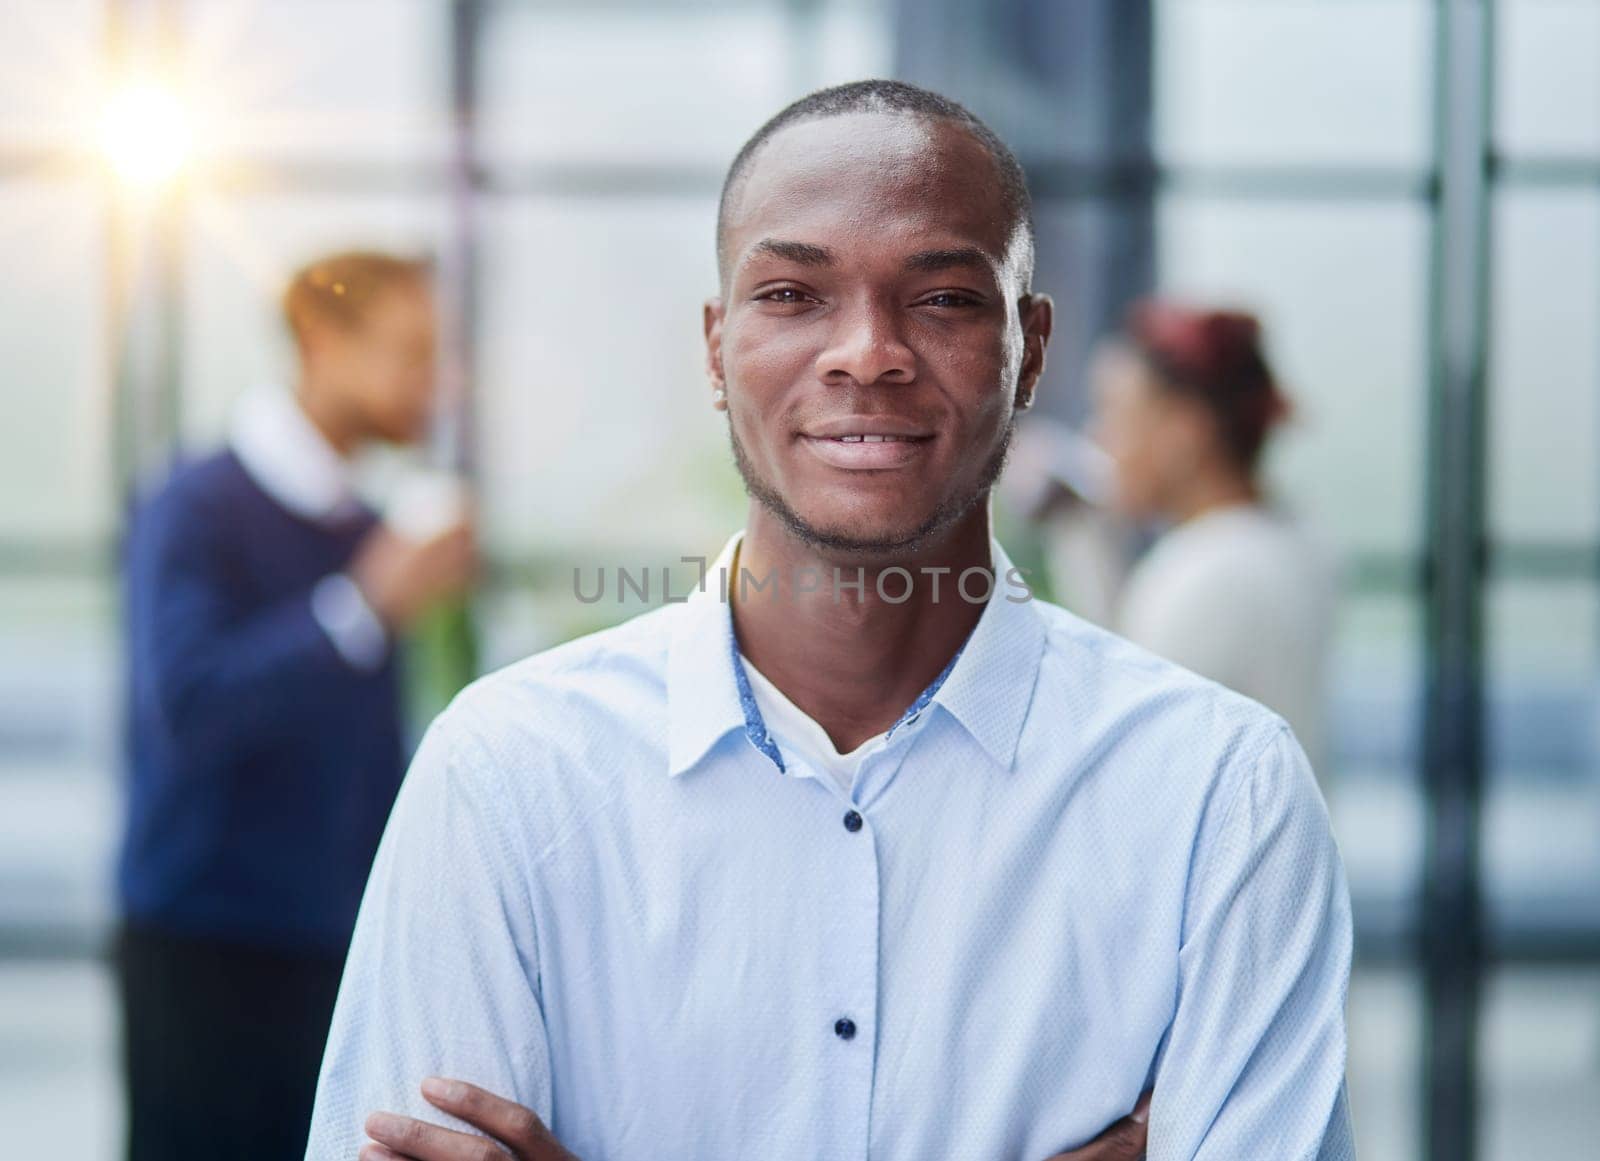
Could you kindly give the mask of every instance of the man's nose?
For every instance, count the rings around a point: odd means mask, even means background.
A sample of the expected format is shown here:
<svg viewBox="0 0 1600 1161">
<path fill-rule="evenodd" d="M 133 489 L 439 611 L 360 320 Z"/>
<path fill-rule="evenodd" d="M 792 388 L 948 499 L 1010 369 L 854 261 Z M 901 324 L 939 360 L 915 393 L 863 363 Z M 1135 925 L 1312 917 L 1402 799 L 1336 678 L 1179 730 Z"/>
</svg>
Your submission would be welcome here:
<svg viewBox="0 0 1600 1161">
<path fill-rule="evenodd" d="M 864 301 L 838 311 L 828 343 L 817 359 L 816 369 L 819 379 L 830 385 L 842 385 L 849 382 L 864 386 L 882 383 L 910 383 L 915 377 L 915 357 L 900 330 L 903 321 L 893 306 L 880 302 Z"/>
</svg>

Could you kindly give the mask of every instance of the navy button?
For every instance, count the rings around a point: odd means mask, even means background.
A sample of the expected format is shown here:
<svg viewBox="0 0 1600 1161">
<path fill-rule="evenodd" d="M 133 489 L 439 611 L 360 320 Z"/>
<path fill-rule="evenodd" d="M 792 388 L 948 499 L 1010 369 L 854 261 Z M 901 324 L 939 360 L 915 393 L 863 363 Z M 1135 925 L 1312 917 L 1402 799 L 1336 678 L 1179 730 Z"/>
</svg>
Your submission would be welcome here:
<svg viewBox="0 0 1600 1161">
<path fill-rule="evenodd" d="M 853 1038 L 856 1033 L 856 1026 L 852 1020 L 847 1017 L 837 1020 L 834 1026 L 834 1031 L 839 1038 L 847 1041 Z"/>
<path fill-rule="evenodd" d="M 856 811 L 852 809 L 843 816 L 843 823 L 846 829 L 853 833 L 859 831 L 863 825 L 863 820 L 861 815 Z"/>
</svg>

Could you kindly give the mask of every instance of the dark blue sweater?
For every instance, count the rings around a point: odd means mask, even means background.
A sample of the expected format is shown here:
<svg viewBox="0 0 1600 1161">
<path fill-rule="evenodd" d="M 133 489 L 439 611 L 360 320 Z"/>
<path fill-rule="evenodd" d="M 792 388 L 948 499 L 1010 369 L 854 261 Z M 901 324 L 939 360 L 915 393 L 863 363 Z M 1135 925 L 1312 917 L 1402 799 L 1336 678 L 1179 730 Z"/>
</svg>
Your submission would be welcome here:
<svg viewBox="0 0 1600 1161">
<path fill-rule="evenodd" d="M 130 780 L 127 827 L 119 868 L 121 904 L 128 919 L 176 932 L 232 939 L 283 949 L 343 953 L 363 887 L 404 767 L 398 674 L 393 657 L 372 674 L 347 665 L 311 612 L 311 592 L 318 580 L 344 567 L 376 518 L 369 510 L 337 526 L 319 525 L 292 514 L 263 492 L 230 451 L 182 466 L 133 516 L 126 545 L 125 571 L 129 672 L 126 726 Z"/>
</svg>

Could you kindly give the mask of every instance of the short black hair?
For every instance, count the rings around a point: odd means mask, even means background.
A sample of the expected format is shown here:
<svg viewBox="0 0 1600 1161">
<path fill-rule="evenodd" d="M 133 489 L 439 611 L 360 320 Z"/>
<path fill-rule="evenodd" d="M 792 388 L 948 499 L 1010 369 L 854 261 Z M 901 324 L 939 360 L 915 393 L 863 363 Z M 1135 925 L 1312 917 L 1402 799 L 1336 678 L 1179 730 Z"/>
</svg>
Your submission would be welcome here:
<svg viewBox="0 0 1600 1161">
<path fill-rule="evenodd" d="M 1031 285 L 1034 230 L 1031 201 L 1024 170 L 1011 150 L 988 125 L 963 105 L 936 92 L 905 82 L 883 79 L 868 79 L 822 89 L 794 101 L 763 124 L 742 146 L 728 169 L 719 198 L 716 235 L 719 275 L 726 277 L 725 233 L 730 204 L 754 158 L 764 144 L 779 131 L 801 121 L 858 113 L 901 113 L 929 120 L 942 120 L 955 123 L 974 136 L 993 159 L 998 173 L 1000 189 L 1011 224 L 1010 235 L 1019 225 L 1025 232 L 1028 256 L 1022 274 L 1023 289 Z"/>
</svg>

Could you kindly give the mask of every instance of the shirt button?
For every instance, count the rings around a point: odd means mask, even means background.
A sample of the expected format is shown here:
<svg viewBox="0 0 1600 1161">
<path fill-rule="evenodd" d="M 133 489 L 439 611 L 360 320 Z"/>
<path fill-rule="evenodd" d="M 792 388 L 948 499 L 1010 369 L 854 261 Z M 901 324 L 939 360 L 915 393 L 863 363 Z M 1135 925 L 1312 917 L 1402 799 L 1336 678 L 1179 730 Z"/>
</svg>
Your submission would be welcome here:
<svg viewBox="0 0 1600 1161">
<path fill-rule="evenodd" d="M 853 1038 L 856 1033 L 856 1024 L 846 1016 L 837 1020 L 834 1026 L 834 1031 L 839 1038 L 847 1041 Z"/>
<path fill-rule="evenodd" d="M 843 816 L 843 824 L 847 830 L 853 833 L 859 831 L 863 825 L 863 818 L 856 810 L 852 809 Z"/>
</svg>

